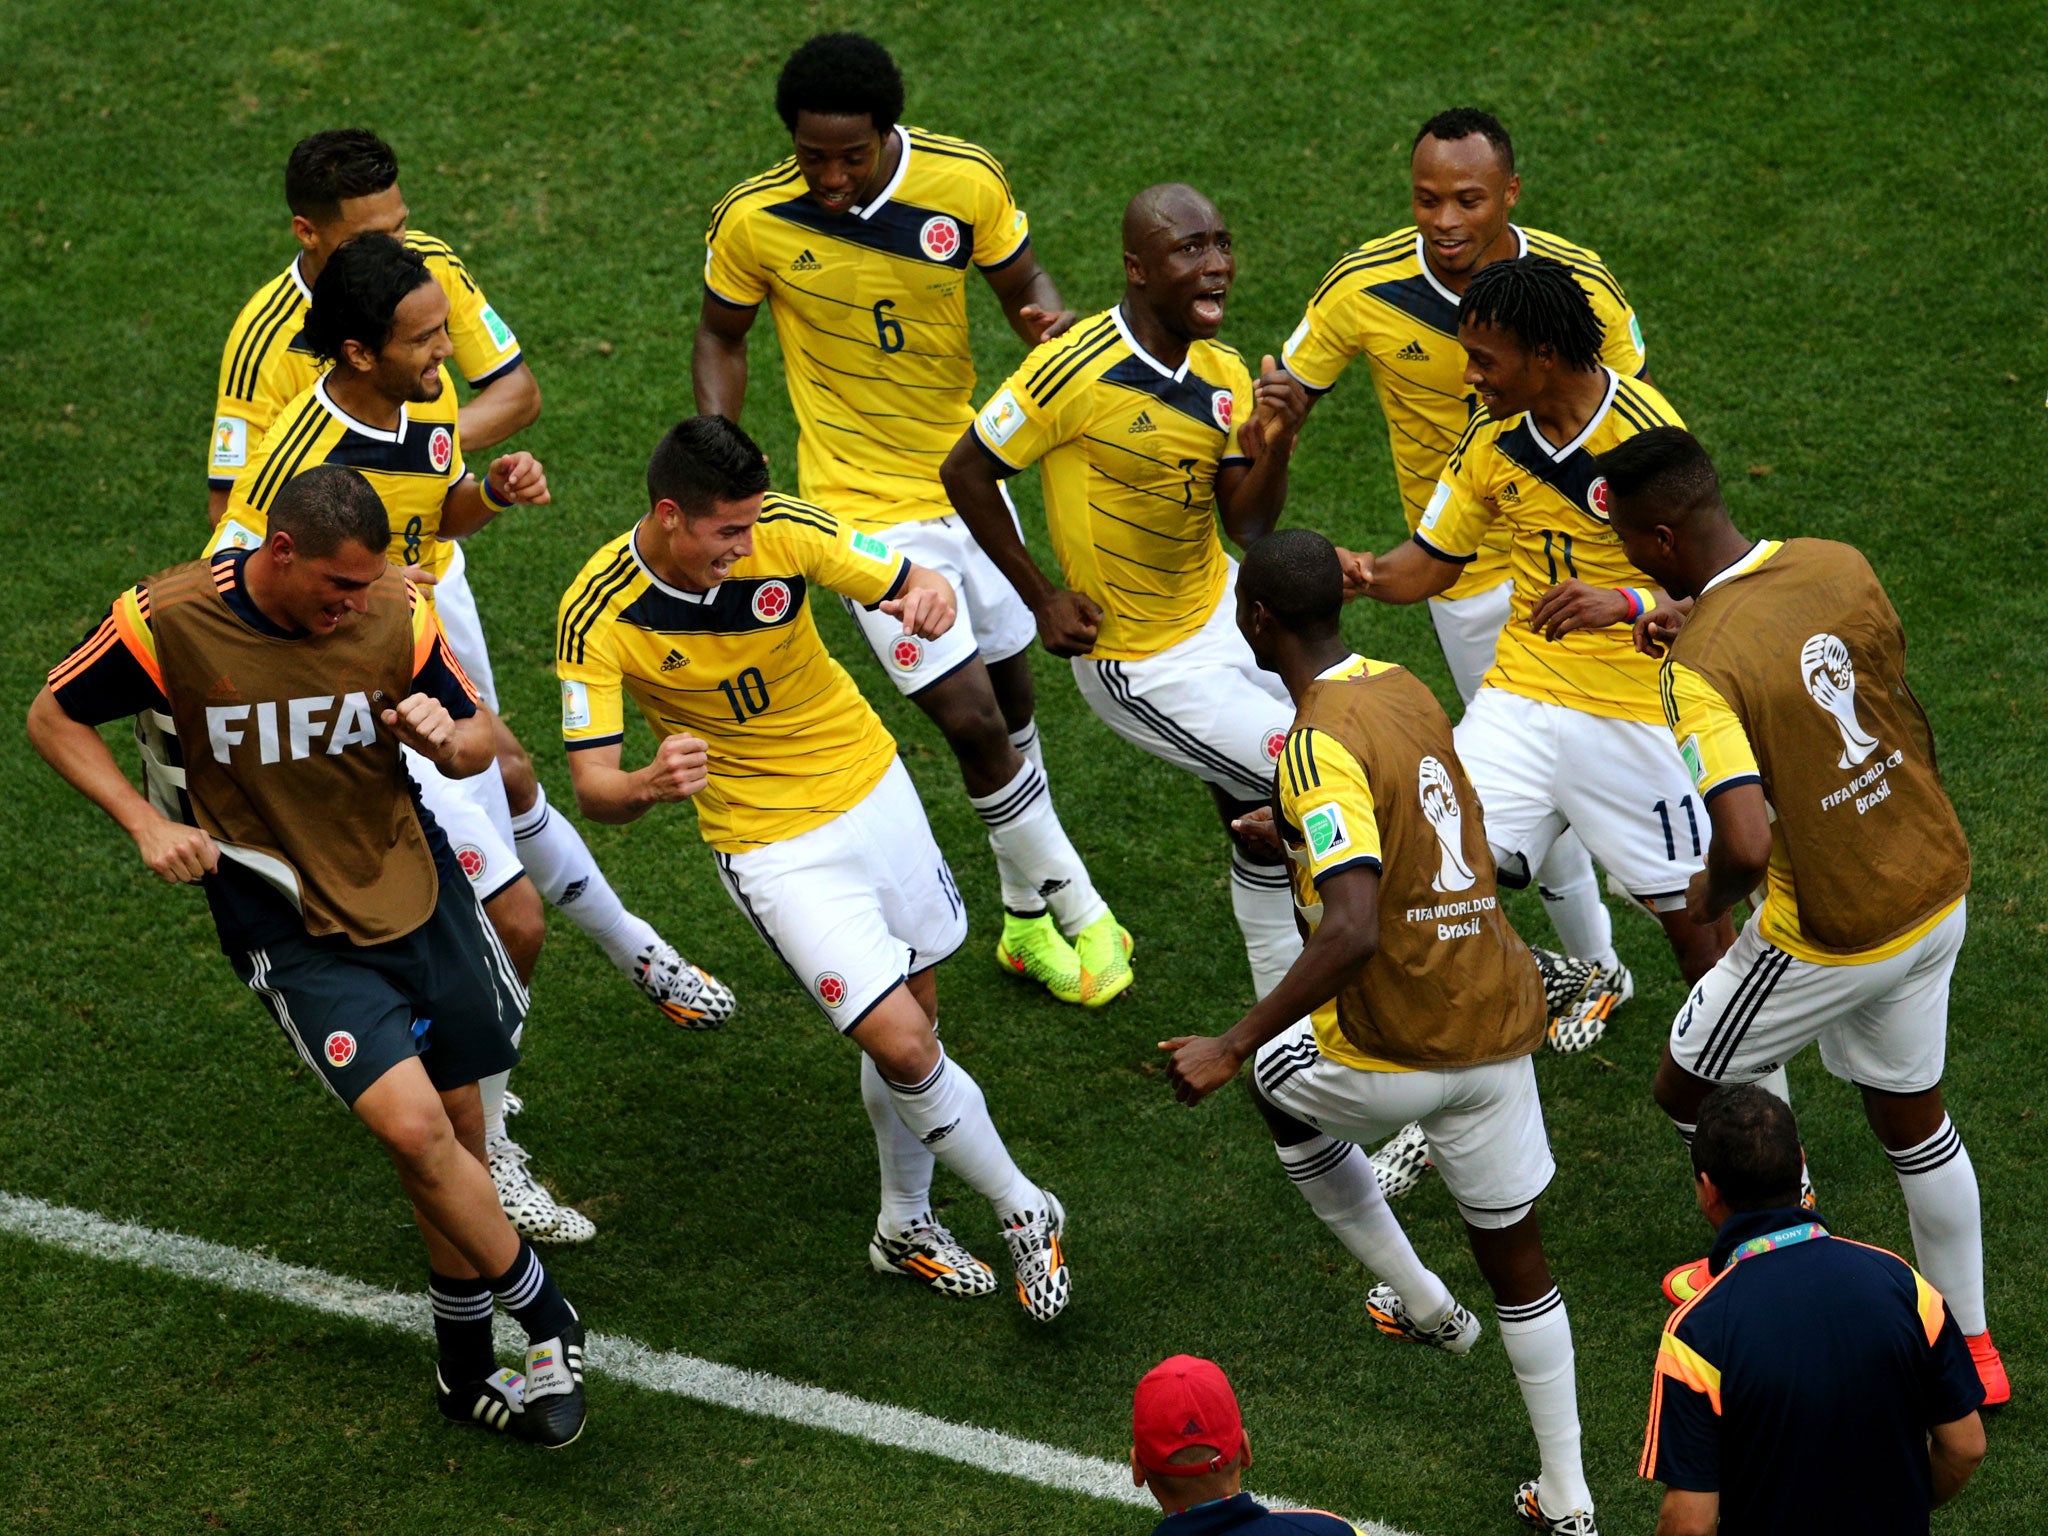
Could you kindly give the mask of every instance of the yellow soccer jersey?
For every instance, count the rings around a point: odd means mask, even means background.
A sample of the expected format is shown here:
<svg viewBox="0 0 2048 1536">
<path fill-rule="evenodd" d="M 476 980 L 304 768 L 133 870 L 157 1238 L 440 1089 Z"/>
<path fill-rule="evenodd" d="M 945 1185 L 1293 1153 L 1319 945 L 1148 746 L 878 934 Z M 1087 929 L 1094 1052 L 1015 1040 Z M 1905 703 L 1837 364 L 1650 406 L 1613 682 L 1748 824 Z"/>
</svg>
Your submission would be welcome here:
<svg viewBox="0 0 2048 1536">
<path fill-rule="evenodd" d="M 296 258 L 284 272 L 258 290 L 242 310 L 231 329 L 223 355 L 209 463 L 209 487 L 228 490 L 283 407 L 309 388 L 323 370 L 300 335 L 311 295 Z M 417 231 L 408 231 L 404 242 L 422 257 L 450 300 L 449 333 L 455 348 L 454 362 L 473 389 L 480 389 L 519 365 L 524 358 L 517 338 L 487 300 L 464 264 L 445 243 Z"/>
<path fill-rule="evenodd" d="M 686 730 L 709 744 L 709 784 L 695 799 L 701 836 L 718 852 L 733 853 L 798 836 L 852 808 L 878 783 L 896 754 L 894 740 L 842 667 L 825 648 L 805 597 L 813 580 L 870 608 L 898 592 L 911 563 L 874 536 L 808 503 L 770 494 L 754 530 L 754 550 L 708 593 L 665 586 L 640 560 L 631 531 L 612 540 L 594 555 L 561 600 L 555 666 L 562 685 L 564 739 L 570 751 L 618 743 L 623 735 L 623 695 L 630 695 L 658 738 Z"/>
<path fill-rule="evenodd" d="M 972 417 L 975 377 L 969 346 L 965 286 L 969 266 L 992 271 L 1019 257 L 1029 243 L 1028 225 L 995 158 L 965 141 L 898 126 L 900 161 L 894 177 L 873 202 L 839 214 L 813 202 L 793 158 L 736 188 L 717 206 L 707 233 L 705 284 L 713 300 L 741 309 L 768 302 L 782 352 L 791 401 L 800 429 L 797 476 L 803 497 L 873 527 L 943 515 L 951 510 L 937 472 Z"/>
<path fill-rule="evenodd" d="M 1217 526 L 1214 483 L 1222 464 L 1250 462 L 1239 448 L 1237 429 L 1252 405 L 1252 378 L 1238 352 L 1217 342 L 1196 340 L 1180 368 L 1170 370 L 1141 348 L 1115 307 L 1034 350 L 974 419 L 975 438 L 1007 475 L 1038 461 L 1050 536 L 1067 585 L 1093 599 L 1104 615 L 1091 656 L 1106 660 L 1138 660 L 1164 650 L 1203 627 L 1223 593 L 1229 567 Z"/>
<path fill-rule="evenodd" d="M 1498 529 L 1508 533 L 1514 589 L 1510 619 L 1502 631 L 1495 664 L 1482 683 L 1603 717 L 1661 723 L 1656 661 L 1635 651 L 1629 624 L 1575 631 L 1553 642 L 1531 630 L 1528 621 L 1544 591 L 1574 577 L 1595 586 L 1648 588 L 1648 578 L 1629 563 L 1606 515 L 1607 487 L 1593 458 L 1649 427 L 1683 423 L 1655 388 L 1605 369 L 1606 396 L 1578 438 L 1558 449 L 1549 445 L 1526 412 L 1500 422 L 1479 416 L 1468 426 L 1416 528 L 1415 541 L 1433 556 L 1463 564 L 1472 562 Z"/>
<path fill-rule="evenodd" d="M 1422 235 L 1412 226 L 1360 247 L 1337 263 L 1322 281 L 1284 349 L 1285 365 L 1313 395 L 1328 392 L 1354 358 L 1365 356 L 1387 429 L 1408 528 L 1414 532 L 1456 442 L 1482 407 L 1463 379 L 1467 358 L 1457 339 L 1460 298 L 1437 279 L 1425 260 Z M 1623 378 L 1639 377 L 1647 362 L 1640 324 L 1622 290 L 1596 253 L 1537 230 L 1514 227 L 1519 255 L 1550 255 L 1572 267 L 1604 329 L 1602 360 Z M 1464 599 L 1511 579 L 1506 530 L 1497 529 L 1443 600 Z"/>
<path fill-rule="evenodd" d="M 1382 848 L 1374 798 L 1365 770 L 1350 751 L 1329 735 L 1305 727 L 1291 731 L 1279 765 L 1277 807 L 1280 831 L 1289 853 L 1296 910 L 1313 932 L 1324 910 L 1316 888 L 1333 874 L 1356 868 L 1380 869 Z M 1362 1052 L 1341 1033 L 1334 998 L 1312 1013 L 1311 1021 L 1320 1054 L 1343 1065 L 1367 1071 L 1411 1071 Z M 1391 664 L 1357 657 L 1326 676 L 1340 679 L 1385 672 Z"/>
<path fill-rule="evenodd" d="M 226 512 L 207 545 L 208 554 L 226 547 L 256 548 L 267 534 L 267 510 L 281 487 L 299 473 L 321 464 L 340 464 L 359 470 L 379 495 L 389 515 L 392 533 L 389 557 L 393 563 L 426 568 L 439 577 L 452 561 L 452 544 L 437 537 L 443 506 L 449 493 L 467 474 L 460 446 L 455 387 L 443 367 L 441 395 L 436 401 L 403 406 L 396 430 L 386 431 L 355 420 L 330 400 L 324 379 L 317 379 L 282 411 L 235 481 Z"/>
<path fill-rule="evenodd" d="M 1660 674 L 1662 712 L 1705 807 L 1720 793 L 1741 784 L 1763 782 L 1754 748 L 1734 708 L 1704 676 L 1683 665 L 1667 659 Z M 1774 822 L 1765 899 L 1759 918 L 1759 932 L 1767 942 L 1802 960 L 1821 965 L 1865 964 L 1891 958 L 1916 943 L 1948 917 L 1956 903 L 1950 903 L 1911 930 L 1875 948 L 1850 956 L 1817 948 L 1803 939 L 1791 863 L 1785 841 Z M 1765 541 L 1728 574 L 1740 574 L 1764 564 L 1783 546 L 1781 541 Z"/>
</svg>

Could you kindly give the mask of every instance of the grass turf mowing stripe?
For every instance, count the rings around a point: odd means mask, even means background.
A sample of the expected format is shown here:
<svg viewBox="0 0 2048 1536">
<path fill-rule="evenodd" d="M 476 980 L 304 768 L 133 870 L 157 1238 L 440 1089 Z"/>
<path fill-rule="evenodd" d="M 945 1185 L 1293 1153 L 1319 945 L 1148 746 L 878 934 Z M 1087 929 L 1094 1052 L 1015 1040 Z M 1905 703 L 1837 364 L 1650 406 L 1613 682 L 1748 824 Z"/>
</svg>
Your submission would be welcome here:
<svg viewBox="0 0 2048 1536">
<path fill-rule="evenodd" d="M 586 1369 L 655 1391 L 934 1456 L 1097 1498 L 1150 1507 L 1151 1495 L 1131 1484 L 1129 1466 L 760 1373 L 650 1347 L 630 1338 L 591 1333 L 585 1344 Z M 95 1259 L 126 1263 L 301 1306 L 339 1317 L 432 1338 L 432 1318 L 427 1300 L 196 1238 L 114 1221 L 97 1214 L 0 1191 L 0 1230 Z M 500 1348 L 523 1348 L 523 1335 L 511 1318 L 497 1318 Z M 1376 1522 L 1353 1521 L 1366 1536 L 1413 1536 L 1407 1532 Z M 1258 1496 L 1272 1507 L 1302 1507 L 1296 1501 Z"/>
</svg>

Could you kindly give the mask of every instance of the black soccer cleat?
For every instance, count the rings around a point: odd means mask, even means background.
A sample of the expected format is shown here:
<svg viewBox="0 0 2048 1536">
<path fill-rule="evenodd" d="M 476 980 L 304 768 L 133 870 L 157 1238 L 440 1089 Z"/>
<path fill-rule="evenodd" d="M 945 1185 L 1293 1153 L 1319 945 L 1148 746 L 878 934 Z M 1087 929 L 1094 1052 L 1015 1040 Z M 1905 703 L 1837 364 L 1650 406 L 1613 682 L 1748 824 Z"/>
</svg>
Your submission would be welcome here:
<svg viewBox="0 0 2048 1536">
<path fill-rule="evenodd" d="M 584 1332 L 580 1322 L 573 1322 L 557 1337 L 530 1342 L 525 1353 L 524 1406 L 513 1422 L 513 1432 L 521 1439 L 549 1448 L 561 1448 L 575 1441 L 583 1430 L 587 1416 L 583 1363 Z"/>
<path fill-rule="evenodd" d="M 472 1424 L 496 1433 L 509 1433 L 521 1411 L 523 1399 L 523 1379 L 517 1372 L 501 1369 L 478 1381 L 451 1389 L 437 1365 L 436 1376 L 436 1395 L 439 1408 L 444 1417 L 457 1424 Z"/>
</svg>

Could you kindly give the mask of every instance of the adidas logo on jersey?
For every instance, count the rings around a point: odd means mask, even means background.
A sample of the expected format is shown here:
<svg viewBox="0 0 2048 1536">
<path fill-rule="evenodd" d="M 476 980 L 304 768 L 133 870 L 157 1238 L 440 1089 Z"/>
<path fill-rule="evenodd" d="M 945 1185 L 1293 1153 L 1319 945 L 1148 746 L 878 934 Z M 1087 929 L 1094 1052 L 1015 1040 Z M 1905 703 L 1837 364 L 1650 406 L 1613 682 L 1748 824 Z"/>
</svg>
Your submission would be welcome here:
<svg viewBox="0 0 2048 1536">
<path fill-rule="evenodd" d="M 1149 415 L 1149 411 L 1141 411 L 1140 415 L 1136 418 L 1128 429 L 1128 434 L 1136 434 L 1147 433 L 1155 431 L 1156 427 Z"/>
<path fill-rule="evenodd" d="M 679 651 L 672 649 L 661 664 L 660 670 L 665 673 L 678 669 L 687 665 L 688 661 Z"/>
<path fill-rule="evenodd" d="M 1503 506 L 1509 506 L 1518 505 L 1521 498 L 1517 482 L 1510 482 L 1499 492 L 1497 500 Z"/>
<path fill-rule="evenodd" d="M 1418 340 L 1412 340 L 1409 344 L 1396 353 L 1396 360 L 1415 362 L 1425 362 L 1429 360 L 1429 355 L 1423 348 Z"/>
<path fill-rule="evenodd" d="M 809 250 L 805 248 L 792 263 L 790 270 L 794 272 L 816 272 L 822 270 L 822 265 Z"/>
</svg>

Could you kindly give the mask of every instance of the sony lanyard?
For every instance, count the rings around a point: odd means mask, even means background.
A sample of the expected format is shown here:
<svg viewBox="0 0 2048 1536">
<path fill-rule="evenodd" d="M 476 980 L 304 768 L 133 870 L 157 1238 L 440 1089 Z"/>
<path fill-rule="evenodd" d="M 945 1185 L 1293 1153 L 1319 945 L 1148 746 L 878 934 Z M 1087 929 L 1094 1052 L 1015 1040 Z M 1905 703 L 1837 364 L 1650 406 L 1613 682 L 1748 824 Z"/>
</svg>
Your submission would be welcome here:
<svg viewBox="0 0 2048 1536">
<path fill-rule="evenodd" d="M 1732 1250 L 1726 1267 L 1730 1268 L 1749 1257 L 1829 1235 L 1827 1229 L 1818 1222 L 1806 1222 L 1757 1237 L 1744 1242 Z"/>
</svg>

